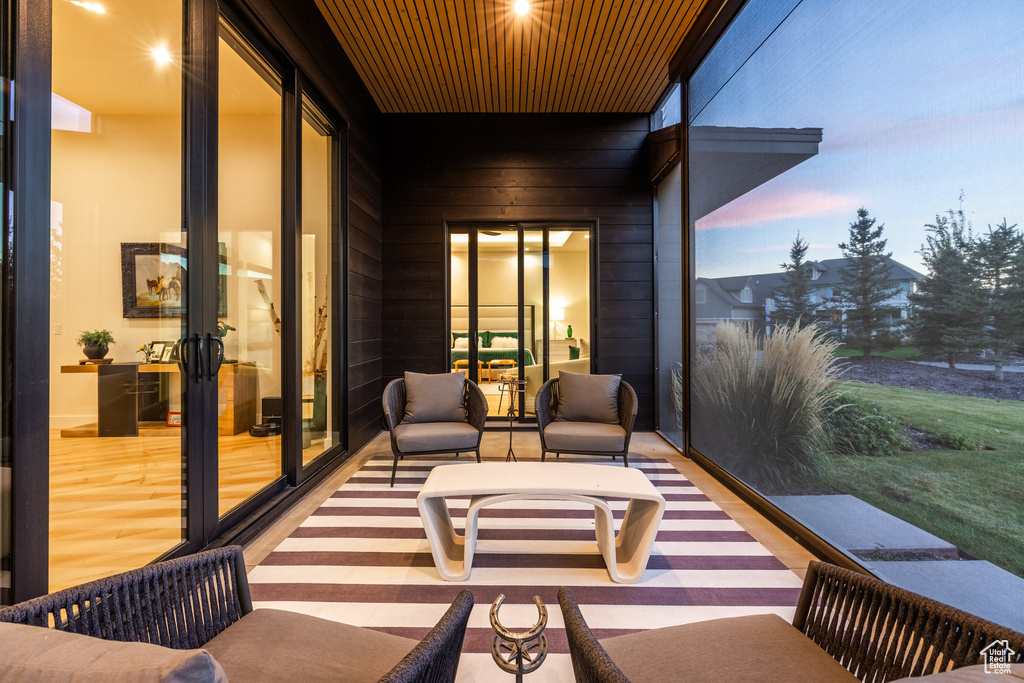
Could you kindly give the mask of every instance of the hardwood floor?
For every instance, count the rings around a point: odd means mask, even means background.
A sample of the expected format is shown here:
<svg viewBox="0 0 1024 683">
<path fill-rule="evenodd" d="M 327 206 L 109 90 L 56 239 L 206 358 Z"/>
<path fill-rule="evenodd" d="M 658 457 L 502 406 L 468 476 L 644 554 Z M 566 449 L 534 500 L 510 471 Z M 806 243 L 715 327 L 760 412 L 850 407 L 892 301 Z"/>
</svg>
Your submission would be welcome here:
<svg viewBox="0 0 1024 683">
<path fill-rule="evenodd" d="M 50 430 L 50 464 L 49 587 L 51 591 L 147 564 L 179 543 L 182 537 L 183 488 L 180 432 L 174 431 L 126 438 L 61 438 L 58 430 Z M 221 516 L 275 480 L 281 471 L 281 437 L 256 438 L 241 434 L 219 439 L 219 508 Z M 323 440 L 312 442 L 304 454 L 304 462 L 323 451 Z"/>
</svg>

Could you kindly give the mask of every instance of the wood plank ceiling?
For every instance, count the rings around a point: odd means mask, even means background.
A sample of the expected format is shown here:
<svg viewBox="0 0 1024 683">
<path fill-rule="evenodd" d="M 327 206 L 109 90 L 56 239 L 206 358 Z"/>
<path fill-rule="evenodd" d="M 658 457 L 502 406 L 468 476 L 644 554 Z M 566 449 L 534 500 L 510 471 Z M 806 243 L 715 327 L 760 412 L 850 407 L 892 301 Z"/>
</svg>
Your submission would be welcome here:
<svg viewBox="0 0 1024 683">
<path fill-rule="evenodd" d="M 650 112 L 669 83 L 669 61 L 707 0 L 531 0 L 528 14 L 519 17 L 513 10 L 513 0 L 316 0 L 317 4 L 383 113 L 478 112 L 552 113 L 579 112 Z"/>
</svg>

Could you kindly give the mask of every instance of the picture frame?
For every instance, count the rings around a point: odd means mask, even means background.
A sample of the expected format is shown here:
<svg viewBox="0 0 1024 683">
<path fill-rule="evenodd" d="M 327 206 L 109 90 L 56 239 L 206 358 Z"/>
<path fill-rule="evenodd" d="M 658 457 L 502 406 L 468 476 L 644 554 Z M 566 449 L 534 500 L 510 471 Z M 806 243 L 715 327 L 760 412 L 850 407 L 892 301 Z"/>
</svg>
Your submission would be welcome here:
<svg viewBox="0 0 1024 683">
<path fill-rule="evenodd" d="M 174 349 L 173 345 L 165 345 L 161 354 L 159 362 L 163 363 L 167 363 L 172 362 L 172 357 Z"/>
<path fill-rule="evenodd" d="M 171 427 L 182 427 L 182 416 L 181 412 L 175 411 L 169 411 L 167 417 L 166 426 Z"/>
<path fill-rule="evenodd" d="M 151 349 L 150 356 L 151 362 L 160 362 L 164 350 L 166 345 L 164 341 L 153 341 L 151 344 Z"/>
<path fill-rule="evenodd" d="M 168 318 L 181 317 L 186 309 L 186 293 L 188 264 L 187 249 L 174 244 L 141 242 L 129 242 L 121 245 L 122 306 L 124 318 Z M 218 243 L 218 317 L 227 317 L 227 270 L 226 243 Z"/>
</svg>

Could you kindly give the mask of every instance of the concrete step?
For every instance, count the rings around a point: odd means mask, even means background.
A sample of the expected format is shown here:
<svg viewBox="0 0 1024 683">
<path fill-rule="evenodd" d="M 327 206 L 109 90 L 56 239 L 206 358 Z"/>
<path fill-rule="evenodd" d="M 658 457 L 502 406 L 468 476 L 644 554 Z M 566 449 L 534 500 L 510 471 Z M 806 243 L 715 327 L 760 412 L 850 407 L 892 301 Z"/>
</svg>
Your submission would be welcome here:
<svg viewBox="0 0 1024 683">
<path fill-rule="evenodd" d="M 901 519 L 879 509 L 853 496 L 845 495 L 832 495 L 770 496 L 769 500 L 832 544 L 855 555 L 876 554 L 881 551 L 888 553 L 910 553 L 931 555 L 937 558 L 957 559 L 959 555 L 957 547 Z"/>
</svg>

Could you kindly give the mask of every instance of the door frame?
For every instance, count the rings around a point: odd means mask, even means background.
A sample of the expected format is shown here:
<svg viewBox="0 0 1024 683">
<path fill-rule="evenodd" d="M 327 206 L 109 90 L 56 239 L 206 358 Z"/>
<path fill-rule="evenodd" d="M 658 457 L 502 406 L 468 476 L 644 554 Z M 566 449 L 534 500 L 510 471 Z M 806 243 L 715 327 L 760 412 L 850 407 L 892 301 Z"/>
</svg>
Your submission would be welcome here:
<svg viewBox="0 0 1024 683">
<path fill-rule="evenodd" d="M 303 491 L 322 481 L 348 456 L 347 368 L 348 312 L 348 122 L 322 96 L 241 0 L 182 0 L 181 200 L 182 230 L 190 248 L 183 340 L 216 334 L 218 259 L 217 220 L 219 20 L 223 14 L 259 51 L 279 64 L 293 98 L 282 97 L 282 107 L 300 107 L 303 92 L 334 125 L 331 234 L 332 262 L 332 348 L 336 361 L 329 381 L 335 390 L 334 413 L 339 442 L 305 468 L 301 464 L 301 413 L 295 409 L 289 431 L 292 451 L 280 478 L 220 520 L 218 513 L 217 460 L 209 455 L 217 447 L 217 378 L 183 376 L 181 448 L 183 485 L 182 542 L 153 560 L 157 561 L 255 537 Z M 50 220 L 52 19 L 51 2 L 12 0 L 1 5 L 10 21 L 13 78 L 17 84 L 10 108 L 18 124 L 7 127 L 9 187 L 14 219 L 4 228 L 2 345 L 4 457 L 12 466 L 10 533 L 12 542 L 11 589 L 3 595 L 11 604 L 46 594 L 49 576 L 49 474 L 50 250 L 48 225 Z M 301 232 L 297 200 L 287 203 L 282 193 L 282 237 L 285 227 L 295 226 L 295 240 L 282 239 L 282 261 L 297 257 Z M 301 192 L 300 149 L 286 150 L 300 138 L 285 133 L 282 152 L 283 180 Z M 204 358 L 193 341 L 182 349 L 188 355 L 186 373 L 208 372 L 210 344 L 204 344 Z M 297 408 L 300 396 L 299 379 L 289 382 L 291 386 Z M 298 290 L 294 269 L 285 285 Z"/>
<path fill-rule="evenodd" d="M 550 258 L 549 231 L 563 228 L 588 232 L 590 239 L 589 257 L 588 261 L 590 280 L 588 289 L 591 339 L 590 372 L 594 372 L 597 365 L 599 318 L 599 222 L 595 220 L 579 220 L 495 221 L 444 221 L 445 297 L 444 344 L 441 367 L 445 373 L 451 370 L 450 354 L 452 294 L 451 271 L 451 235 L 468 232 L 467 273 L 467 305 L 469 310 L 468 333 L 471 340 L 477 337 L 478 331 L 478 236 L 480 230 L 501 228 L 505 229 L 514 228 L 518 230 L 517 251 L 517 297 L 519 340 L 523 340 L 525 332 L 525 231 L 543 231 L 542 259 L 543 275 L 543 342 L 543 381 L 549 380 L 550 348 Z M 478 351 L 475 344 L 469 344 L 467 377 L 472 378 L 477 372 Z M 534 423 L 536 418 L 526 416 L 520 399 L 517 423 Z M 523 344 L 519 344 L 519 379 L 525 380 Z M 488 416 L 488 423 L 508 419 L 501 415 Z"/>
</svg>

